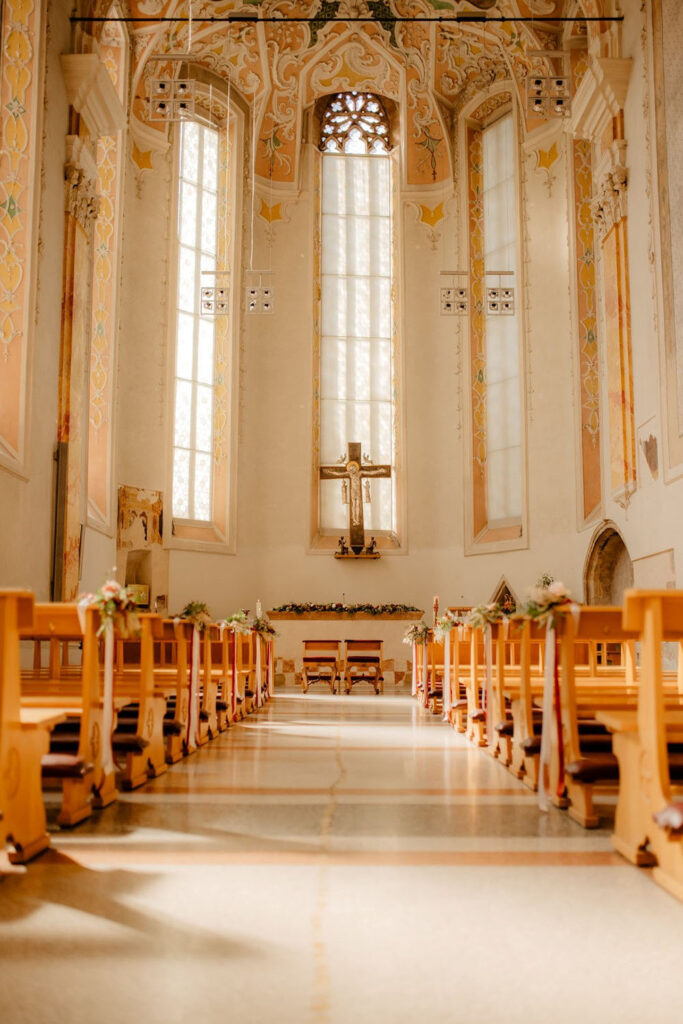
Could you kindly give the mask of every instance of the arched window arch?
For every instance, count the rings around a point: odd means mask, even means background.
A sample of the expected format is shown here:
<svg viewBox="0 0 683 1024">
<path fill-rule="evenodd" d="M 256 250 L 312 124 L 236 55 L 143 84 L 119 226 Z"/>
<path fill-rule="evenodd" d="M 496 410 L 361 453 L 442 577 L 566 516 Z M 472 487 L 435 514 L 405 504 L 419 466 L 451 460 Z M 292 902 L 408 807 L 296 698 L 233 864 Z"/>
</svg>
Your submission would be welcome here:
<svg viewBox="0 0 683 1024">
<path fill-rule="evenodd" d="M 345 92 L 331 95 L 320 111 L 320 245 L 315 247 L 319 262 L 319 305 L 315 391 L 317 516 L 314 532 L 318 537 L 337 535 L 348 527 L 348 493 L 340 481 L 319 481 L 318 466 L 339 462 L 351 442 L 360 442 L 363 455 L 373 462 L 392 465 L 392 477 L 364 481 L 365 527 L 377 535 L 380 546 L 392 546 L 397 531 L 396 464 L 397 411 L 396 356 L 397 337 L 394 211 L 391 130 L 386 108 L 380 97 L 365 92 Z"/>
</svg>

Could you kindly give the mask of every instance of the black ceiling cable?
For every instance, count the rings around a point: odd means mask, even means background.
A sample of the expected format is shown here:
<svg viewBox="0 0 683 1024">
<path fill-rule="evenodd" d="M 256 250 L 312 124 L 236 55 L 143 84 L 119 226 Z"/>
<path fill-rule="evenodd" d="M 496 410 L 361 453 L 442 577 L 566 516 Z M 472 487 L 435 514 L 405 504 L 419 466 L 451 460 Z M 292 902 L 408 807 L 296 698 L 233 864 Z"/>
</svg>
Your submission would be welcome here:
<svg viewBox="0 0 683 1024">
<path fill-rule="evenodd" d="M 552 17 L 492 16 L 469 14 L 457 14 L 453 16 L 405 16 L 381 15 L 365 17 L 349 17 L 299 16 L 283 17 L 252 14 L 231 14 L 223 16 L 202 16 L 198 17 L 176 16 L 70 16 L 71 23 L 114 23 L 163 24 L 167 23 L 220 24 L 301 24 L 326 22 L 331 23 L 390 23 L 394 24 L 409 23 L 435 23 L 445 25 L 472 24 L 497 24 L 520 23 L 539 25 L 606 23 L 620 23 L 624 21 L 624 15 L 597 17 Z"/>
</svg>

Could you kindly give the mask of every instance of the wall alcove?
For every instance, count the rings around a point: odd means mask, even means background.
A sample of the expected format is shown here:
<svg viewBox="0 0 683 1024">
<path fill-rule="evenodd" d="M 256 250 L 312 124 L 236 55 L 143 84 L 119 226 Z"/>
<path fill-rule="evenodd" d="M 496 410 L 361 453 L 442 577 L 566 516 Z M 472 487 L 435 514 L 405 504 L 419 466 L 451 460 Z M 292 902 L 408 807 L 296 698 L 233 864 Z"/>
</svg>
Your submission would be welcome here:
<svg viewBox="0 0 683 1024">
<path fill-rule="evenodd" d="M 634 577 L 632 561 L 622 537 L 613 523 L 605 522 L 600 528 L 593 538 L 586 561 L 584 571 L 584 585 L 585 599 L 588 604 L 609 605 L 617 605 L 622 603 L 624 591 L 633 586 Z"/>
</svg>

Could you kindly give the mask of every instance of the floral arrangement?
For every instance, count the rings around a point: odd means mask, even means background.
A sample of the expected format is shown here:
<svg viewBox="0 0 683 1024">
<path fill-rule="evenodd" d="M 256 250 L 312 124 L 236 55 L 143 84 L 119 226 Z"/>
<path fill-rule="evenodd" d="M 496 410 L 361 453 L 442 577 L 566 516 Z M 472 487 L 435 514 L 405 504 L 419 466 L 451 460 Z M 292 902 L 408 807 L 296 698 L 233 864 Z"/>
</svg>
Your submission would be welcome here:
<svg viewBox="0 0 683 1024">
<path fill-rule="evenodd" d="M 501 622 L 505 617 L 505 613 L 502 607 L 496 603 L 481 605 L 472 608 L 465 618 L 465 624 L 474 629 L 483 627 L 489 624 Z"/>
<path fill-rule="evenodd" d="M 288 603 L 279 606 L 272 610 L 278 612 L 299 614 L 329 612 L 341 612 L 352 615 L 361 613 L 373 615 L 389 615 L 394 614 L 398 615 L 409 612 L 421 612 L 416 606 L 404 604 L 377 604 L 361 603 L 347 604 L 342 602 L 324 603 L 308 603 Z"/>
<path fill-rule="evenodd" d="M 243 610 L 240 610 L 222 621 L 222 625 L 235 633 L 246 635 L 250 634 L 252 627 L 248 619 L 247 613 Z"/>
<path fill-rule="evenodd" d="M 554 576 L 546 571 L 541 574 L 537 580 L 535 586 L 538 588 L 546 589 L 550 587 L 555 581 Z"/>
<path fill-rule="evenodd" d="M 191 621 L 201 632 L 209 624 L 213 621 L 207 605 L 203 602 L 193 601 L 189 601 L 185 606 L 180 614 L 179 618 Z"/>
<path fill-rule="evenodd" d="M 535 586 L 529 592 L 529 600 L 519 609 L 522 617 L 541 623 L 550 622 L 554 627 L 558 610 L 574 612 L 579 606 L 572 600 L 571 593 L 561 581 L 553 581 L 547 586 Z"/>
<path fill-rule="evenodd" d="M 404 633 L 403 639 L 403 643 L 410 645 L 414 644 L 425 644 L 428 642 L 430 630 L 428 625 L 423 620 L 418 623 L 411 624 Z"/>
<path fill-rule="evenodd" d="M 252 630 L 265 637 L 275 637 L 279 635 L 274 627 L 267 616 L 268 615 L 256 615 L 251 621 L 250 625 Z"/>
<path fill-rule="evenodd" d="M 447 610 L 444 615 L 436 620 L 434 630 L 434 639 L 439 642 L 443 641 L 447 635 L 454 628 L 465 624 L 465 617 L 461 616 L 456 613 Z"/>
<path fill-rule="evenodd" d="M 100 613 L 101 623 L 98 631 L 98 635 L 102 634 L 109 623 L 113 623 L 121 637 L 126 638 L 135 635 L 139 632 L 140 626 L 134 593 L 114 579 L 109 579 L 95 594 L 87 593 L 81 594 L 77 602 L 82 608 L 89 607 L 96 607 Z"/>
</svg>

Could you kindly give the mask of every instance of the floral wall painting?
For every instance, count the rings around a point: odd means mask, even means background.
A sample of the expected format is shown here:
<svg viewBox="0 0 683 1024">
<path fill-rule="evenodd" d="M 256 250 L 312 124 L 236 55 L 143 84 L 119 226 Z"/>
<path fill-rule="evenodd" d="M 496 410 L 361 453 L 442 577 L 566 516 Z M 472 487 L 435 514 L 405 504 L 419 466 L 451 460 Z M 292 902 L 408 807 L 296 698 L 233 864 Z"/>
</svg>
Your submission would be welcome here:
<svg viewBox="0 0 683 1024">
<path fill-rule="evenodd" d="M 31 301 L 34 275 L 34 254 L 31 239 L 35 236 L 34 217 L 36 188 L 37 156 L 39 152 L 38 117 L 42 106 L 41 83 L 35 72 L 43 31 L 43 6 L 40 0 L 4 0 L 0 25 L 0 265 L 0 464 L 19 472 L 25 469 L 27 375 L 31 325 L 34 312 Z"/>
<path fill-rule="evenodd" d="M 591 144 L 588 140 L 578 139 L 573 141 L 574 231 L 576 310 L 579 352 L 580 434 L 582 481 L 582 513 L 584 521 L 599 509 L 601 501 L 600 428 L 600 403 L 595 234 L 591 205 L 593 190 Z"/>
<path fill-rule="evenodd" d="M 417 0 L 408 7 L 399 0 L 329 0 L 322 5 L 306 0 L 256 0 L 249 6 L 281 21 L 230 25 L 194 24 L 191 45 L 199 64 L 230 83 L 256 112 L 256 175 L 265 181 L 296 190 L 299 183 L 304 114 L 317 99 L 338 90 L 368 90 L 394 100 L 400 105 L 404 186 L 417 189 L 442 188 L 452 182 L 454 173 L 453 132 L 454 117 L 477 95 L 506 80 L 514 93 L 523 99 L 524 81 L 529 73 L 547 73 L 547 67 L 536 51 L 560 47 L 561 40 L 533 23 L 471 22 L 449 25 L 425 21 L 399 22 L 389 19 L 409 15 L 426 18 L 457 13 L 462 8 L 458 0 Z M 188 30 L 185 24 L 135 25 L 136 63 L 133 72 L 133 115 L 145 122 L 148 79 L 163 65 L 148 60 L 151 54 L 178 52 L 188 47 Z M 511 0 L 499 0 L 496 10 L 503 14 L 555 13 L 564 6 L 559 0 L 533 0 L 532 4 Z M 180 0 L 131 0 L 131 14 L 168 16 L 181 11 Z M 243 8 L 239 0 L 223 0 L 210 6 L 213 14 L 224 17 Z M 492 0 L 481 0 L 467 9 L 486 11 L 495 6 Z M 165 125 L 145 125 L 145 131 L 165 133 Z M 309 23 L 290 20 L 319 14 L 320 18 Z M 527 130 L 542 122 L 527 117 Z M 344 20 L 377 17 L 366 22 Z"/>
</svg>

